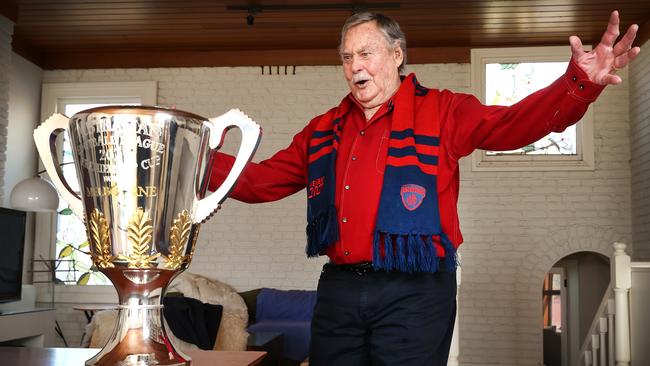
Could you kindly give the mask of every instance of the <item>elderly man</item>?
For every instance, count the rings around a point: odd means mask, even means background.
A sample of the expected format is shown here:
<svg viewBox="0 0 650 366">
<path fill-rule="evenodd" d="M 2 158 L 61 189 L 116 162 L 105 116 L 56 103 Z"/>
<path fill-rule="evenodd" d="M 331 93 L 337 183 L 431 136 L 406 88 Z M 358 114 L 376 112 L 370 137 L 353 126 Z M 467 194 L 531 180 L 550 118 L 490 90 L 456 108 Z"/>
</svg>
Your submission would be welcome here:
<svg viewBox="0 0 650 366">
<path fill-rule="evenodd" d="M 639 52 L 639 47 L 631 48 L 638 27 L 633 24 L 617 44 L 619 16 L 615 10 L 599 45 L 590 52 L 584 52 L 579 37 L 570 37 L 572 56 L 566 73 L 552 84 L 510 107 L 482 105 L 474 96 L 427 88 L 420 85 L 413 74 L 400 76 L 406 61 L 406 44 L 404 35 L 395 21 L 381 14 L 361 13 L 349 17 L 342 29 L 340 52 L 344 73 L 350 92 L 338 106 L 315 118 L 294 137 L 290 146 L 259 164 L 249 164 L 232 194 L 235 199 L 251 203 L 273 201 L 307 188 L 307 256 L 328 255 L 330 260 L 324 267 L 319 281 L 317 302 L 312 322 L 310 366 L 407 365 L 446 365 L 453 330 L 456 307 L 455 253 L 462 240 L 456 207 L 459 182 L 458 160 L 476 149 L 509 150 L 532 143 L 552 131 L 561 131 L 578 121 L 607 84 L 617 84 L 622 81 L 615 71 L 626 66 Z M 214 186 L 233 163 L 232 157 L 220 154 L 216 159 L 212 182 Z"/>
</svg>

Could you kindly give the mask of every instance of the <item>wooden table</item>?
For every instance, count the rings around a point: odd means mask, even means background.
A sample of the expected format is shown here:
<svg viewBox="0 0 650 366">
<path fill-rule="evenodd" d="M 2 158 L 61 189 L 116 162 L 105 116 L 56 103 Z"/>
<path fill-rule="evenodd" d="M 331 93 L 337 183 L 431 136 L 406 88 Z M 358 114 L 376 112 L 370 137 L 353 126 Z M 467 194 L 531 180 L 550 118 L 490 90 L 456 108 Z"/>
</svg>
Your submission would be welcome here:
<svg viewBox="0 0 650 366">
<path fill-rule="evenodd" d="M 76 348 L 58 348 L 14 347 L 0 347 L 0 360 L 3 365 L 40 366 L 83 366 L 86 360 L 94 356 L 100 349 Z M 251 366 L 260 365 L 266 353 L 265 352 L 245 351 L 215 351 L 193 350 L 186 353 L 192 358 L 192 366 Z"/>
</svg>

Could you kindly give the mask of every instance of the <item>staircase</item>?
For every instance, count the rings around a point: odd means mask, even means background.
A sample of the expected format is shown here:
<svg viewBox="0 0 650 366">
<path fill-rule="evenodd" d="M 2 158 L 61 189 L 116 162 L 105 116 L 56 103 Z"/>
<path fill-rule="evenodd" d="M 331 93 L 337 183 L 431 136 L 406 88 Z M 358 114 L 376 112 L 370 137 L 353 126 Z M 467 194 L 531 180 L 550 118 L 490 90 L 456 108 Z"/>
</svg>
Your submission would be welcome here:
<svg viewBox="0 0 650 366">
<path fill-rule="evenodd" d="M 622 243 L 613 243 L 614 251 L 610 260 L 611 274 L 611 282 L 602 300 L 587 336 L 580 351 L 579 366 L 650 366 L 650 262 L 632 262 L 629 256 L 625 251 L 626 245 Z"/>
</svg>

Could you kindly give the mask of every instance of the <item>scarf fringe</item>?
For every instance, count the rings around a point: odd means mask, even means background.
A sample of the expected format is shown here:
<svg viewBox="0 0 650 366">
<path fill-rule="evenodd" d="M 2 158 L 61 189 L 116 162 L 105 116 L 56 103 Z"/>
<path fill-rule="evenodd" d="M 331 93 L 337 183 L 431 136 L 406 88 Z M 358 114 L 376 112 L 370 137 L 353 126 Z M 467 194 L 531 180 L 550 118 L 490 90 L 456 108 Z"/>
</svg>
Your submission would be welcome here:
<svg viewBox="0 0 650 366">
<path fill-rule="evenodd" d="M 375 269 L 379 269 L 390 271 L 394 270 L 407 273 L 422 272 L 436 273 L 440 268 L 440 259 L 437 255 L 436 247 L 432 239 L 432 234 L 393 234 L 376 232 L 374 236 L 373 245 L 373 265 Z M 445 234 L 440 234 L 441 243 L 445 251 L 445 256 L 442 270 L 452 272 L 456 270 L 457 262 L 456 250 Z"/>
<path fill-rule="evenodd" d="M 338 219 L 337 210 L 332 204 L 326 212 L 314 218 L 306 227 L 307 240 L 306 253 L 307 257 L 317 257 L 322 254 L 324 254 L 327 249 L 338 240 L 339 236 Z"/>
<path fill-rule="evenodd" d="M 447 237 L 443 232 L 440 236 L 441 243 L 445 251 L 445 256 L 444 267 L 445 271 L 456 271 L 458 264 L 458 262 L 456 250 L 453 244 Z"/>
<path fill-rule="evenodd" d="M 425 255 L 427 259 L 427 265 L 434 269 L 438 272 L 439 268 L 440 259 L 437 255 L 437 251 L 431 235 L 427 235 L 425 238 L 425 244 L 424 249 L 426 254 Z"/>
</svg>

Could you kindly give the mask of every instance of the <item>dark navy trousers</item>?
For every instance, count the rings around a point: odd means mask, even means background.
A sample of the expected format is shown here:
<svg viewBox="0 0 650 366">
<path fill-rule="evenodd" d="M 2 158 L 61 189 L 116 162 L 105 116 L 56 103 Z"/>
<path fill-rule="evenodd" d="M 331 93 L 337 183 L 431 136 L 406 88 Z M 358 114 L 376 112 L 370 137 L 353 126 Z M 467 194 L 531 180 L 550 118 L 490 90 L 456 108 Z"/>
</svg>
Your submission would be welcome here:
<svg viewBox="0 0 650 366">
<path fill-rule="evenodd" d="M 318 285 L 317 298 L 311 328 L 311 340 L 309 362 L 310 366 L 446 366 L 453 332 L 456 310 L 456 272 L 420 273 L 413 274 L 381 271 L 360 274 L 343 270 L 332 264 L 325 264 Z"/>
</svg>

